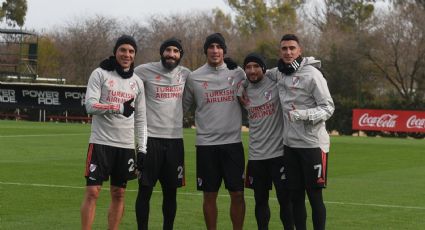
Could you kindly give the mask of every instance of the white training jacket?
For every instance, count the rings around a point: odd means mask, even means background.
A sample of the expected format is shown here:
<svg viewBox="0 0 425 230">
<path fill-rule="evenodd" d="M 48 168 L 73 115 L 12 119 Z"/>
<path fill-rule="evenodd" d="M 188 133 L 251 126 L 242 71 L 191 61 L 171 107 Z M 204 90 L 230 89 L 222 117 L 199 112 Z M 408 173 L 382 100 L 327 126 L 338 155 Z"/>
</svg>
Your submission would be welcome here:
<svg viewBox="0 0 425 230">
<path fill-rule="evenodd" d="M 144 86 L 142 80 L 135 74 L 131 77 L 127 79 L 122 78 L 116 71 L 109 71 L 98 68 L 92 72 L 88 82 L 85 101 L 85 105 L 87 113 L 93 115 L 92 120 L 91 133 L 89 142 L 92 143 L 131 149 L 135 148 L 135 138 L 139 147 L 138 151 L 146 152 L 147 131 L 146 122 L 146 111 L 144 91 Z M 123 103 L 132 98 L 136 98 L 132 104 L 135 108 L 135 112 L 129 117 L 122 116 L 123 110 Z"/>
<path fill-rule="evenodd" d="M 145 89 L 146 101 L 146 108 L 148 127 L 148 137 L 167 138 L 183 138 L 183 114 L 182 99 L 186 80 L 190 73 L 190 70 L 180 65 L 170 71 L 163 66 L 161 62 L 154 62 L 141 65 L 135 68 L 135 73 L 143 80 Z"/>
<path fill-rule="evenodd" d="M 187 111 L 194 102 L 196 107 L 195 111 L 196 137 L 196 145 L 218 145 L 236 143 L 241 142 L 241 130 L 242 118 L 241 107 L 237 98 L 237 91 L 245 77 L 244 71 L 240 68 L 233 70 L 229 70 L 224 62 L 223 64 L 217 67 L 212 67 L 207 64 L 202 66 L 190 74 L 187 80 L 184 94 L 183 105 L 184 111 Z"/>
<path fill-rule="evenodd" d="M 330 146 L 329 136 L 326 130 L 325 121 L 331 117 L 335 109 L 333 101 L 328 88 L 326 80 L 321 73 L 315 66 L 320 67 L 320 62 L 311 57 L 303 58 L 303 60 L 294 74 L 286 75 L 280 72 L 277 68 L 273 68 L 265 74 L 272 79 L 277 81 L 280 99 L 282 105 L 284 122 L 284 144 L 290 147 L 297 148 L 310 148 L 319 147 L 325 152 L 329 152 L 329 144 Z M 306 118 L 302 120 L 291 120 L 288 113 L 292 110 L 298 110 L 306 114 Z"/>
</svg>

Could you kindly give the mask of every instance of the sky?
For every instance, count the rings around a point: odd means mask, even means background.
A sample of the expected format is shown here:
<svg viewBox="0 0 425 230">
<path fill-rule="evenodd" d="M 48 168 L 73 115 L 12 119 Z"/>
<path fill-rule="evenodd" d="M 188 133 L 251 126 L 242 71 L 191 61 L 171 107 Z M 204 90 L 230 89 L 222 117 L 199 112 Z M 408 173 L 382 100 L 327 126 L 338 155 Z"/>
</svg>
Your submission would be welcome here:
<svg viewBox="0 0 425 230">
<path fill-rule="evenodd" d="M 39 31 L 52 29 L 56 26 L 63 26 L 70 22 L 83 18 L 89 18 L 96 15 L 111 16 L 115 18 L 129 18 L 133 20 L 142 20 L 146 19 L 150 16 L 158 14 L 162 15 L 188 13 L 195 11 L 208 11 L 217 7 L 226 12 L 232 12 L 224 0 L 27 0 L 28 9 L 24 26 L 24 30 L 34 30 Z"/>
</svg>

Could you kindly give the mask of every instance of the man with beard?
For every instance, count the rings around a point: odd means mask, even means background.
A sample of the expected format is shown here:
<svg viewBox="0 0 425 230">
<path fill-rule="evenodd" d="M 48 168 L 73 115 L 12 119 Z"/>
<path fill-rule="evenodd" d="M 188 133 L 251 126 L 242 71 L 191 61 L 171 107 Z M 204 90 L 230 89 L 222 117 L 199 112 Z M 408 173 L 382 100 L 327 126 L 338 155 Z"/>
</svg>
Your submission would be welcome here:
<svg viewBox="0 0 425 230">
<path fill-rule="evenodd" d="M 272 188 L 272 182 L 276 190 L 276 194 L 280 207 L 280 218 L 286 230 L 294 229 L 290 202 L 286 191 L 283 186 L 284 177 L 283 173 L 284 165 L 283 159 L 284 151 L 283 140 L 282 136 L 283 130 L 283 116 L 276 82 L 266 77 L 264 77 L 267 69 L 265 61 L 262 56 L 256 53 L 251 53 L 246 56 L 243 65 L 247 79 L 239 89 L 238 96 L 244 94 L 246 103 L 244 106 L 248 112 L 249 128 L 249 155 L 246 174 L 245 186 L 254 190 L 255 206 L 255 215 L 257 222 L 258 229 L 264 230 L 268 228 L 270 217 L 271 215 L 269 205 L 269 192 Z"/>
<path fill-rule="evenodd" d="M 138 229 L 148 229 L 149 209 L 149 203 L 155 183 L 159 180 L 162 188 L 163 198 L 162 210 L 163 212 L 163 229 L 172 229 L 177 208 L 176 198 L 177 188 L 185 185 L 183 133 L 183 120 L 182 97 L 185 84 L 187 78 L 190 73 L 189 69 L 179 65 L 181 59 L 184 53 L 181 42 L 179 39 L 173 37 L 166 40 L 161 44 L 160 49 L 161 60 L 158 62 L 154 62 L 141 65 L 135 68 L 135 72 L 143 81 L 145 85 L 146 97 L 147 119 L 148 127 L 147 154 L 141 153 L 137 153 L 137 166 L 139 173 L 139 188 L 136 203 L 136 213 Z"/>
<path fill-rule="evenodd" d="M 146 152 L 146 114 L 144 88 L 143 82 L 134 73 L 134 60 L 137 50 L 137 44 L 133 37 L 124 35 L 117 39 L 112 56 L 100 63 L 100 67 L 93 71 L 88 81 L 85 102 L 87 113 L 93 115 L 85 172 L 86 182 L 86 188 L 83 202 L 81 206 L 81 226 L 82 230 L 91 229 L 95 216 L 96 205 L 103 182 L 110 180 L 110 191 L 111 201 L 108 213 L 108 229 L 116 230 L 124 213 L 124 203 L 125 190 L 128 180 L 136 179 L 135 168 L 135 138 L 138 145 L 137 152 Z"/>
</svg>

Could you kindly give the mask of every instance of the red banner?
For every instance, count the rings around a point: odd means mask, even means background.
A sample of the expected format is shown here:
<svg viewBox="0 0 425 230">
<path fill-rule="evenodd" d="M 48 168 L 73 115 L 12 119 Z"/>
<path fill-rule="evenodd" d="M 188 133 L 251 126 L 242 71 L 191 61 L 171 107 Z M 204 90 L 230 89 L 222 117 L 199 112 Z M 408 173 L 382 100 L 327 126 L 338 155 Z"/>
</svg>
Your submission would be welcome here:
<svg viewBox="0 0 425 230">
<path fill-rule="evenodd" d="M 412 111 L 390 110 L 380 110 L 358 109 L 353 109 L 352 128 L 354 130 L 369 130 L 386 131 L 409 132 L 425 132 L 425 111 Z"/>
</svg>

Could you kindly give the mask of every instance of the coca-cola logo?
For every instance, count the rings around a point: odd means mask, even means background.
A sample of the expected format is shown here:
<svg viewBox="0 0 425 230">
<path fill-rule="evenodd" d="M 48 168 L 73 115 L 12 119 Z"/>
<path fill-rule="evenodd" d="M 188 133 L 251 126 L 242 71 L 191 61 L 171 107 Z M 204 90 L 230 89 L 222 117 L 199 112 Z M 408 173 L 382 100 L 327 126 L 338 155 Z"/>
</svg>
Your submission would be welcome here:
<svg viewBox="0 0 425 230">
<path fill-rule="evenodd" d="M 423 119 L 418 119 L 416 115 L 414 115 L 410 117 L 409 118 L 406 123 L 407 128 L 425 128 L 425 118 Z"/>
<path fill-rule="evenodd" d="M 394 128 L 396 125 L 396 119 L 399 115 L 391 114 L 383 114 L 379 116 L 370 116 L 367 112 L 360 117 L 359 122 L 359 126 L 364 127 L 364 126 L 371 127 L 373 127 Z"/>
</svg>

